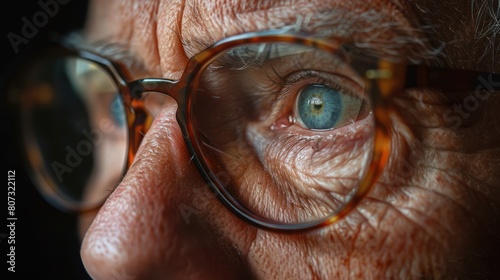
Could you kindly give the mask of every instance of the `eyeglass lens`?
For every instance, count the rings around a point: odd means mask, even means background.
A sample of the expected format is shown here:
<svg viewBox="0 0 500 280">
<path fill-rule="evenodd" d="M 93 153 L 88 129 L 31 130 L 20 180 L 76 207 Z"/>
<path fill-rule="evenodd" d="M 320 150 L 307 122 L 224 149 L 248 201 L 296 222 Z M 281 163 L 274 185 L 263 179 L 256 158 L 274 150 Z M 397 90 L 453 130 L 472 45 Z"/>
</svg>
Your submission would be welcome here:
<svg viewBox="0 0 500 280">
<path fill-rule="evenodd" d="M 127 132 L 124 106 L 117 87 L 113 80 L 101 66 L 91 61 L 75 57 L 55 57 L 42 59 L 36 63 L 29 73 L 23 93 L 23 121 L 29 159 L 40 182 L 55 195 L 66 201 L 84 206 L 90 206 L 102 202 L 110 193 L 120 180 L 126 160 L 127 150 Z"/>
<path fill-rule="evenodd" d="M 192 120 L 196 135 L 195 143 L 211 172 L 213 180 L 246 211 L 266 220 L 284 224 L 302 223 L 322 219 L 336 212 L 351 199 L 366 171 L 372 156 L 374 135 L 374 119 L 370 101 L 366 93 L 364 80 L 342 56 L 304 45 L 277 42 L 242 45 L 220 54 L 201 74 L 191 104 Z"/>
</svg>

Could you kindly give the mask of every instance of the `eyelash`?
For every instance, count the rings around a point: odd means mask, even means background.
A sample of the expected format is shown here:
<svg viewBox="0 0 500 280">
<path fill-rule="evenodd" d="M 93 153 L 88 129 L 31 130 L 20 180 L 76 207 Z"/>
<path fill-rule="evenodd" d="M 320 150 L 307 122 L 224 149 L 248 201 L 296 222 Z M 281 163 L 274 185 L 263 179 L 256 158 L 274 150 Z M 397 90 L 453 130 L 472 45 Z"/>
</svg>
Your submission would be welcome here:
<svg viewBox="0 0 500 280">
<path fill-rule="evenodd" d="M 322 84 L 340 91 L 344 93 L 363 98 L 359 93 L 356 93 L 355 87 L 359 87 L 361 86 L 343 75 L 336 73 L 331 73 L 321 72 L 310 69 L 295 71 L 282 75 L 273 68 L 274 76 L 266 75 L 272 84 L 269 94 L 273 97 L 272 106 L 276 112 L 280 112 L 276 118 L 277 120 L 281 118 L 287 118 L 290 116 L 294 117 L 295 104 L 295 100 L 303 87 L 312 84 Z M 300 65 L 293 68 L 300 69 Z M 304 81 L 301 85 L 296 85 L 302 81 Z M 326 133 L 320 131 L 315 133 Z M 345 84 L 350 84 L 350 86 L 346 86 Z M 284 100 L 288 98 L 290 100 Z"/>
<path fill-rule="evenodd" d="M 334 82 L 332 81 L 334 77 L 340 79 L 344 82 L 349 83 L 353 85 L 360 86 L 349 78 L 342 75 L 338 73 L 330 73 L 322 72 L 310 69 L 302 70 L 295 71 L 282 75 L 277 71 L 273 68 L 274 77 L 267 75 L 270 81 L 273 85 L 273 87 L 270 91 L 270 94 L 279 97 L 278 99 L 283 98 L 290 94 L 290 88 L 296 83 L 308 79 L 316 79 L 313 83 L 323 84 L 327 86 L 343 92 L 350 94 L 355 94 L 353 89 L 346 86 L 338 81 Z M 285 87 L 286 91 L 282 92 Z"/>
</svg>

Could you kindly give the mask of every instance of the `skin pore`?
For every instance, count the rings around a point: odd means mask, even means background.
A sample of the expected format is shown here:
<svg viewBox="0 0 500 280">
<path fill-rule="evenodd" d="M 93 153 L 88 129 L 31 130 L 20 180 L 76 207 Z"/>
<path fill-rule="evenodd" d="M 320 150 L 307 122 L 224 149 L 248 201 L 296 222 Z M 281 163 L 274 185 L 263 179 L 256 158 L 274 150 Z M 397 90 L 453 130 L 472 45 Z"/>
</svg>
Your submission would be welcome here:
<svg viewBox="0 0 500 280">
<path fill-rule="evenodd" d="M 472 93 L 458 93 L 452 96 L 423 91 L 411 91 L 395 100 L 404 121 L 395 125 L 391 158 L 381 179 L 367 198 L 347 217 L 335 224 L 312 232 L 297 234 L 281 234 L 257 229 L 240 220 L 226 209 L 209 190 L 190 158 L 175 116 L 177 105 L 167 96 L 155 101 L 160 108 L 136 155 L 135 161 L 121 183 L 98 211 L 82 215 L 80 222 L 82 241 L 81 255 L 86 268 L 95 279 L 110 279 L 118 273 L 142 279 L 463 279 L 491 277 L 499 272 L 500 225 L 498 221 L 500 205 L 500 137 L 498 108 L 500 101 L 498 94 L 492 94 L 474 110 L 467 110 L 464 101 Z M 354 36 L 372 52 L 403 52 L 413 59 L 447 66 L 487 71 L 500 71 L 498 39 L 495 31 L 483 22 L 493 22 L 494 7 L 487 1 L 458 4 L 454 1 L 419 1 L 402 3 L 378 0 L 368 4 L 363 1 L 245 1 L 188 0 L 184 1 L 92 1 L 84 34 L 89 42 L 103 40 L 124 45 L 145 70 L 137 76 L 179 79 L 188 59 L 213 42 L 239 33 L 298 25 L 304 29 L 312 29 L 321 22 L 320 31 Z M 455 129 L 445 117 L 450 110 L 460 116 L 461 125 Z M 179 209 L 180 204 L 197 210 L 187 221 Z M 363 18 L 350 26 L 345 18 L 332 18 L 332 15 Z M 459 105 L 465 112 L 453 111 Z"/>
</svg>

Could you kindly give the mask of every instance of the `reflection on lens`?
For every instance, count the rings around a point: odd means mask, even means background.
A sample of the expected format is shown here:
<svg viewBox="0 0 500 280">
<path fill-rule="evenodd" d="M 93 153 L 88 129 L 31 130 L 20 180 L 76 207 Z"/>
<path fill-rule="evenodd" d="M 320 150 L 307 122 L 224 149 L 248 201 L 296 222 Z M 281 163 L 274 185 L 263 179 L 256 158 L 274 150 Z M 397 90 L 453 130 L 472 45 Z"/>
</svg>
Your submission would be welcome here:
<svg viewBox="0 0 500 280">
<path fill-rule="evenodd" d="M 96 205 L 109 195 L 121 178 L 125 164 L 127 152 L 127 135 L 124 105 L 114 81 L 103 68 L 96 63 L 84 59 L 71 57 L 54 57 L 39 61 L 30 70 L 22 92 L 22 110 L 23 126 L 28 157 L 34 174 L 44 193 L 69 206 L 87 207 Z"/>
<path fill-rule="evenodd" d="M 280 224 L 295 224 L 321 220 L 337 212 L 352 198 L 365 174 L 372 157 L 375 128 L 370 100 L 366 94 L 364 82 L 357 71 L 343 56 L 307 46 L 285 43 L 261 43 L 238 46 L 222 54 L 207 66 L 200 76 L 190 110 L 196 135 L 195 148 L 199 150 L 213 180 L 218 181 L 218 187 L 238 207 L 253 216 Z M 225 174 L 230 180 L 224 184 L 216 174 Z"/>
</svg>

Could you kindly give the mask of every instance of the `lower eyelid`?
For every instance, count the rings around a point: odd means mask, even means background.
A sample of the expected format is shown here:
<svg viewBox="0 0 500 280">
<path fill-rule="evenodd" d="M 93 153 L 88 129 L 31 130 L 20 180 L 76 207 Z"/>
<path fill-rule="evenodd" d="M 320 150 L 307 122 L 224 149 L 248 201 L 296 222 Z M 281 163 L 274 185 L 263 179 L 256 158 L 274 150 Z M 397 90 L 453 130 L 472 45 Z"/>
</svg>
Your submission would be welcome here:
<svg viewBox="0 0 500 280">
<path fill-rule="evenodd" d="M 347 125 L 331 131 L 305 131 L 301 128 L 297 127 L 290 127 L 286 130 L 272 131 L 265 127 L 255 123 L 248 124 L 247 133 L 248 142 L 253 144 L 260 158 L 263 159 L 270 147 L 278 147 L 284 151 L 283 155 L 293 154 L 307 146 L 319 151 L 327 152 L 326 156 L 332 158 L 346 153 L 353 149 L 357 145 L 368 142 L 373 133 L 373 129 L 370 118 L 366 118 L 353 124 Z"/>
<path fill-rule="evenodd" d="M 274 179 L 279 185 L 287 183 L 287 187 L 294 186 L 298 192 L 315 199 L 322 199 L 315 196 L 323 194 L 327 196 L 329 192 L 338 193 L 342 191 L 340 186 L 357 184 L 359 180 L 356 168 L 350 168 L 354 165 L 362 166 L 366 153 L 371 148 L 370 141 L 373 131 L 368 128 L 370 122 L 366 119 L 364 124 L 358 124 L 358 131 L 353 135 L 352 128 L 345 127 L 335 134 L 324 137 L 316 136 L 307 136 L 290 132 L 271 132 L 267 134 L 260 132 L 256 126 L 250 126 L 247 132 L 248 140 L 252 143 L 262 165 L 274 175 Z M 321 193 L 310 193 L 313 189 Z"/>
</svg>

